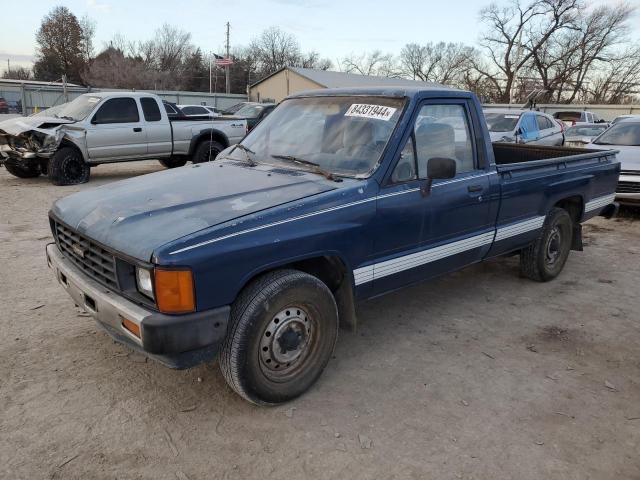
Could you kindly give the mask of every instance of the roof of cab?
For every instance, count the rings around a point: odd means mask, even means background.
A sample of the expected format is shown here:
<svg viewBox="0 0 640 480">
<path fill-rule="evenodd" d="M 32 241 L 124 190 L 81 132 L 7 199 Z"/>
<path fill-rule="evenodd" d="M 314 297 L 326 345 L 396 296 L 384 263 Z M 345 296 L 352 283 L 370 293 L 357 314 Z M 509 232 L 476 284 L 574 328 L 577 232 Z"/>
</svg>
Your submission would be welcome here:
<svg viewBox="0 0 640 480">
<path fill-rule="evenodd" d="M 315 96 L 376 96 L 399 97 L 407 97 L 411 98 L 420 95 L 426 96 L 467 97 L 472 94 L 470 92 L 439 85 L 427 86 L 410 86 L 400 85 L 398 86 L 388 85 L 382 86 L 334 88 L 307 90 L 289 96 L 286 98 L 297 98 Z"/>
</svg>

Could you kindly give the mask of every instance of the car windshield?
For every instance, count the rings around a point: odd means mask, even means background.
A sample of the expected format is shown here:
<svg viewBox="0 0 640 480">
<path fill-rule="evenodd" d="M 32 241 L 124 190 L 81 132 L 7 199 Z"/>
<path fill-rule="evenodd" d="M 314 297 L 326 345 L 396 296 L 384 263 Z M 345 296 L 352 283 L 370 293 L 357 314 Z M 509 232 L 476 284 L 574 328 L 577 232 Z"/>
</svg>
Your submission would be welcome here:
<svg viewBox="0 0 640 480">
<path fill-rule="evenodd" d="M 52 116 L 77 121 L 84 120 L 95 107 L 102 99 L 99 97 L 87 95 L 81 95 L 70 102 L 49 108 L 34 115 L 47 116 Z"/>
<path fill-rule="evenodd" d="M 326 96 L 289 99 L 283 102 L 242 141 L 243 149 L 234 149 L 229 156 L 240 159 L 251 155 L 254 161 L 268 163 L 286 163 L 302 169 L 310 167 L 309 161 L 319 169 L 336 175 L 361 178 L 369 175 L 377 167 L 384 149 L 401 115 L 405 99 L 376 96 Z"/>
<path fill-rule="evenodd" d="M 516 113 L 505 113 L 485 112 L 484 115 L 490 132 L 508 132 L 514 130 L 520 117 L 520 115 Z"/>
<path fill-rule="evenodd" d="M 623 122 L 614 125 L 603 133 L 593 142 L 594 144 L 605 145 L 636 146 L 640 146 L 640 123 L 627 123 Z"/>
<path fill-rule="evenodd" d="M 237 116 L 249 118 L 254 118 L 258 117 L 260 113 L 263 109 L 263 107 L 258 105 L 247 105 L 238 110 L 235 114 Z"/>
<path fill-rule="evenodd" d="M 574 126 L 567 129 L 564 135 L 568 137 L 573 136 L 579 136 L 594 137 L 600 134 L 609 127 L 606 125 L 600 125 L 596 126 Z"/>
</svg>

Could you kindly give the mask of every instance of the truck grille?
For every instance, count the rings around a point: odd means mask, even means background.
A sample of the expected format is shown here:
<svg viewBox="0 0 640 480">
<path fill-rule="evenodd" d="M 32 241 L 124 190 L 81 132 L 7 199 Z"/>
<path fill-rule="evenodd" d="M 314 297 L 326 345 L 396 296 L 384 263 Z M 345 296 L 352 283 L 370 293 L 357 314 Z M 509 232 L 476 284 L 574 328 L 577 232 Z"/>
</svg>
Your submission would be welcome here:
<svg viewBox="0 0 640 480">
<path fill-rule="evenodd" d="M 616 193 L 640 193 L 640 182 L 619 181 L 616 189 Z"/>
<path fill-rule="evenodd" d="M 118 283 L 116 274 L 115 257 L 109 252 L 87 238 L 73 231 L 64 225 L 58 222 L 54 222 L 55 228 L 55 234 L 59 248 L 66 258 L 71 261 L 85 273 L 97 281 L 109 287 L 116 289 L 118 288 Z"/>
</svg>

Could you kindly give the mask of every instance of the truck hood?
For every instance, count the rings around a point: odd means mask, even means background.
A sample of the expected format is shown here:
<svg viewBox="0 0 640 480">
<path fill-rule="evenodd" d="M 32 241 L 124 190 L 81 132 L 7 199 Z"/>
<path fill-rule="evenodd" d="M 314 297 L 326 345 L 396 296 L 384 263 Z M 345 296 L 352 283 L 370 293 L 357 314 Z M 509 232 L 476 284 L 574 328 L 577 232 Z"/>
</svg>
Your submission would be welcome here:
<svg viewBox="0 0 640 480">
<path fill-rule="evenodd" d="M 591 143 L 585 146 L 588 148 L 603 150 L 618 150 L 618 153 L 615 158 L 621 163 L 621 169 L 623 170 L 640 171 L 640 146 L 603 145 Z"/>
<path fill-rule="evenodd" d="M 34 115 L 36 116 L 22 117 L 16 117 L 0 122 L 0 130 L 11 135 L 19 135 L 26 132 L 33 131 L 41 131 L 39 132 L 50 134 L 52 129 L 65 124 L 75 123 L 75 121 L 51 116 L 44 116 Z"/>
<path fill-rule="evenodd" d="M 218 161 L 159 172 L 110 184 L 71 195 L 58 201 L 53 205 L 51 213 L 68 226 L 110 248 L 143 261 L 149 261 L 156 248 L 189 234 L 266 209 L 334 189 L 336 184 L 310 173 L 275 168 L 265 165 L 254 167 L 244 166 L 234 162 Z"/>
</svg>

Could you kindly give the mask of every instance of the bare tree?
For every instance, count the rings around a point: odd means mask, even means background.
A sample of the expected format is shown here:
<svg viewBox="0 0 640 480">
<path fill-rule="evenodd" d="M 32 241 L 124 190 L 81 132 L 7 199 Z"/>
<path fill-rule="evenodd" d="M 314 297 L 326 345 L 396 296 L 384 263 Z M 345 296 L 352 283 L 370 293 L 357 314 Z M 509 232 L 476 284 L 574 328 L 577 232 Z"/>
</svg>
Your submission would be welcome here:
<svg viewBox="0 0 640 480">
<path fill-rule="evenodd" d="M 634 45 L 627 48 L 614 58 L 610 58 L 606 65 L 598 71 L 591 79 L 591 88 L 587 89 L 590 99 L 593 103 L 630 103 L 634 100 L 634 96 L 640 94 L 640 45 Z"/>
<path fill-rule="evenodd" d="M 379 50 L 375 50 L 369 53 L 357 54 L 353 53 L 343 58 L 340 62 L 342 70 L 348 73 L 355 73 L 363 75 L 377 75 L 391 77 L 399 77 L 400 73 L 397 68 L 392 54 L 384 54 Z"/>
<path fill-rule="evenodd" d="M 423 81 L 429 81 L 457 87 L 464 83 L 465 74 L 476 64 L 477 51 L 473 48 L 460 43 L 448 43 L 442 42 L 434 43 L 430 42 L 424 45 L 420 45 L 413 43 L 405 45 L 400 53 L 400 61 L 403 73 L 409 77 Z"/>
<path fill-rule="evenodd" d="M 512 99 L 512 92 L 517 75 L 521 69 L 526 68 L 535 52 L 544 47 L 551 36 L 560 30 L 573 28 L 576 15 L 582 6 L 579 0 L 534 0 L 524 6 L 520 0 L 513 0 L 507 7 L 501 7 L 494 3 L 482 9 L 480 13 L 481 20 L 487 27 L 479 42 L 486 54 L 491 67 L 483 71 L 479 70 L 494 86 L 499 93 L 501 101 L 508 102 Z M 476 65 L 477 70 L 481 67 Z"/>
<path fill-rule="evenodd" d="M 96 22 L 86 15 L 80 19 L 79 23 L 81 30 L 81 51 L 85 64 L 88 64 L 93 59 L 94 51 L 93 39 L 95 35 Z"/>
<path fill-rule="evenodd" d="M 24 80 L 28 80 L 32 78 L 32 73 L 31 69 L 21 66 L 16 67 L 12 67 L 3 72 L 2 78 L 7 79 Z"/>
<path fill-rule="evenodd" d="M 293 66 L 299 64 L 301 59 L 300 47 L 295 37 L 277 27 L 270 27 L 264 31 L 250 43 L 249 47 L 250 55 L 257 64 L 257 69 L 261 75 L 268 75 L 286 66 Z"/>
</svg>

